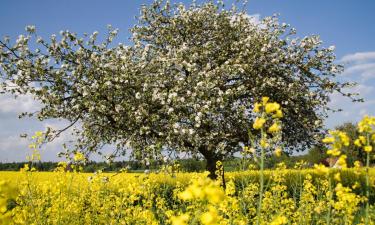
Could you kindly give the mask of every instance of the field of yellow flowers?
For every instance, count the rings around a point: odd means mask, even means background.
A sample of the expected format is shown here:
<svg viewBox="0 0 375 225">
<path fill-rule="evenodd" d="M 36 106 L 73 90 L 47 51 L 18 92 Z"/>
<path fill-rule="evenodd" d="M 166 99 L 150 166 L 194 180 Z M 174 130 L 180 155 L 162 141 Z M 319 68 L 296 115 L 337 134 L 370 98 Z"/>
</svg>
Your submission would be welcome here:
<svg viewBox="0 0 375 225">
<path fill-rule="evenodd" d="M 177 224 L 257 224 L 257 215 L 260 215 L 260 224 L 365 224 L 365 205 L 367 201 L 365 194 L 365 179 L 363 169 L 351 169 L 326 171 L 325 169 L 287 169 L 281 164 L 277 170 L 265 171 L 265 185 L 260 212 L 256 212 L 259 199 L 259 171 L 226 172 L 226 189 L 221 188 L 221 181 L 212 181 L 203 173 L 162 173 L 158 174 L 110 173 L 104 173 L 98 172 L 94 174 L 76 172 L 66 172 L 63 165 L 54 172 L 34 172 L 24 170 L 20 172 L 1 172 L 0 196 L 1 224 Z M 371 200 L 368 223 L 375 220 L 374 195 L 374 185 L 371 189 Z M 371 170 L 372 178 L 374 177 L 375 170 Z"/>
<path fill-rule="evenodd" d="M 266 135 L 272 133 L 272 138 L 277 137 L 282 125 L 279 119 L 283 115 L 278 103 L 269 103 L 266 97 L 261 103 L 257 103 L 254 112 L 259 113 L 259 117 L 255 121 L 253 127 L 261 131 L 260 140 L 255 140 L 253 146 L 244 146 L 243 155 L 245 160 L 249 154 L 259 162 L 259 170 L 246 169 L 242 171 L 225 173 L 225 179 L 220 175 L 217 181 L 209 179 L 206 173 L 182 173 L 170 166 L 158 173 L 140 174 L 123 172 L 115 173 L 103 173 L 99 171 L 93 174 L 83 173 L 80 165 L 87 159 L 79 152 L 74 155 L 72 170 L 67 170 L 67 163 L 60 163 L 54 172 L 38 172 L 28 164 L 19 172 L 0 172 L 0 224 L 170 224 L 174 225 L 195 224 L 211 225 L 218 224 L 257 224 L 277 225 L 286 224 L 375 224 L 375 169 L 370 168 L 369 163 L 375 141 L 375 117 L 366 117 L 358 124 L 359 138 L 351 141 L 345 133 L 332 130 L 323 142 L 330 146 L 328 154 L 338 158 L 338 168 L 334 169 L 318 165 L 310 169 L 302 169 L 304 166 L 289 169 L 282 163 L 272 170 L 264 170 L 265 151 L 272 149 L 277 156 L 282 150 L 277 145 L 277 141 Z M 367 164 L 362 167 L 358 161 L 353 168 L 347 168 L 345 154 L 340 150 L 352 141 L 367 153 Z M 34 136 L 35 142 L 30 145 L 33 153 L 29 161 L 40 160 L 38 146 L 41 142 L 42 133 L 38 133 Z M 221 162 L 217 162 L 218 175 L 223 173 Z M 271 121 L 270 126 L 266 128 L 266 121 Z M 260 149 L 260 153 L 254 150 L 254 146 Z"/>
</svg>

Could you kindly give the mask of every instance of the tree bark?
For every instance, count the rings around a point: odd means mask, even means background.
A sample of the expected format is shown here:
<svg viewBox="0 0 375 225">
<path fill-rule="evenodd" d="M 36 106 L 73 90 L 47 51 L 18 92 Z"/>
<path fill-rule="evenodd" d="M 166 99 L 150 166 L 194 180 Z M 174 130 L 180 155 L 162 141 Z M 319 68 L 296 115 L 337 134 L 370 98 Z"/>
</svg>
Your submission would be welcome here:
<svg viewBox="0 0 375 225">
<path fill-rule="evenodd" d="M 216 168 L 216 164 L 218 161 L 219 160 L 214 157 L 205 157 L 207 163 L 206 164 L 206 169 L 209 173 L 208 177 L 215 180 L 217 179 Z"/>
<path fill-rule="evenodd" d="M 206 160 L 206 169 L 209 173 L 208 177 L 211 179 L 216 180 L 218 179 L 218 173 L 215 172 L 219 169 L 221 171 L 219 175 L 220 175 L 222 180 L 222 185 L 224 189 L 226 186 L 224 174 L 224 168 L 222 164 L 221 167 L 222 168 L 217 168 L 217 163 L 220 159 L 220 157 L 214 153 L 214 151 L 209 149 L 206 147 L 201 147 L 199 150 Z"/>
</svg>

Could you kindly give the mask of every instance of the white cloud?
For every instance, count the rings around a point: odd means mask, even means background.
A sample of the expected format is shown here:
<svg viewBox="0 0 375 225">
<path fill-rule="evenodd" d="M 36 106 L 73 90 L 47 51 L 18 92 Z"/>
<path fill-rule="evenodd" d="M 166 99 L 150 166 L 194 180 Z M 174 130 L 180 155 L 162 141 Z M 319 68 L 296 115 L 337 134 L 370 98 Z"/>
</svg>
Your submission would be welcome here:
<svg viewBox="0 0 375 225">
<path fill-rule="evenodd" d="M 355 76 L 359 77 L 364 81 L 374 78 L 375 78 L 375 62 L 373 63 L 357 64 L 352 66 L 348 66 L 348 68 L 344 71 L 343 75 L 350 76 Z"/>
<path fill-rule="evenodd" d="M 0 138 L 0 146 L 1 162 L 25 161 L 26 161 L 26 157 L 29 152 L 27 151 L 28 141 L 25 139 L 15 135 L 10 135 L 12 136 L 4 136 Z"/>
<path fill-rule="evenodd" d="M 346 63 L 344 75 L 347 81 L 356 82 L 359 84 L 355 87 L 344 91 L 359 94 L 359 98 L 363 98 L 366 102 L 362 103 L 354 103 L 348 98 L 336 93 L 331 95 L 331 101 L 329 106 L 336 109 L 341 108 L 344 110 L 330 115 L 325 124 L 330 128 L 334 128 L 333 127 L 347 121 L 356 122 L 360 120 L 365 114 L 373 114 L 375 110 L 375 52 L 358 52 L 360 53 L 349 54 L 343 57 L 340 61 Z"/>
<path fill-rule="evenodd" d="M 329 113 L 329 116 L 325 123 L 327 127 L 327 128 L 331 129 L 338 125 L 339 125 L 345 122 L 352 122 L 356 123 L 357 122 L 362 118 L 364 113 L 366 114 L 367 112 L 368 105 L 364 103 L 353 103 L 349 98 L 345 97 L 338 93 L 336 93 L 331 95 L 331 101 L 328 106 L 334 109 L 341 109 L 344 111 L 332 113 Z"/>
<path fill-rule="evenodd" d="M 358 77 L 360 78 L 362 82 L 372 79 L 375 79 L 375 52 L 358 52 L 360 53 L 348 54 L 341 58 L 340 62 L 344 63 L 345 67 L 346 67 L 344 73 L 342 74 L 348 77 Z"/>
<path fill-rule="evenodd" d="M 23 95 L 16 98 L 9 94 L 1 94 L 0 97 L 0 113 L 16 113 L 18 114 L 24 112 L 33 112 L 39 109 L 40 109 L 40 103 L 35 100 L 34 99 L 31 95 Z"/>
<path fill-rule="evenodd" d="M 340 61 L 343 62 L 363 62 L 368 61 L 375 60 L 375 52 L 357 52 L 359 53 L 349 54 L 344 56 Z"/>
<path fill-rule="evenodd" d="M 35 126 L 35 121 L 25 119 L 21 123 L 26 126 L 18 129 L 14 127 L 7 128 L 12 130 L 11 134 L 0 134 L 0 162 L 26 161 L 26 157 L 32 153 L 28 148 L 28 145 L 33 141 L 29 138 L 34 132 L 39 131 L 45 131 L 46 127 L 61 128 L 64 123 L 63 121 L 49 121 L 45 123 L 39 122 L 37 127 L 35 127 L 32 129 L 28 129 L 28 126 Z M 73 139 L 73 138 L 68 131 L 63 133 L 52 142 L 42 146 L 40 150 L 42 159 L 44 161 L 58 161 L 62 160 L 57 157 L 58 152 L 63 151 L 62 144 L 67 142 Z M 30 136 L 27 138 L 22 138 L 18 135 L 25 132 L 27 129 L 26 133 Z M 6 127 L 2 127 L 3 130 Z"/>
<path fill-rule="evenodd" d="M 46 131 L 47 127 L 58 130 L 66 127 L 69 123 L 64 120 L 49 120 L 42 122 L 28 118 L 20 120 L 15 118 L 17 114 L 11 114 L 11 117 L 4 119 L 0 111 L 0 162 L 11 162 L 18 161 L 16 162 L 26 161 L 26 157 L 32 153 L 28 148 L 28 145 L 33 141 L 29 138 L 37 131 Z M 57 157 L 58 153 L 64 151 L 62 144 L 67 144 L 68 149 L 72 150 L 73 145 L 76 138 L 70 134 L 73 128 L 72 126 L 71 128 L 61 133 L 60 136 L 53 140 L 53 141 L 42 146 L 40 150 L 42 161 L 60 161 L 66 159 Z M 108 146 L 103 149 L 103 153 L 107 154 L 112 152 L 115 146 Z M 95 154 L 90 155 L 90 160 L 103 161 L 102 157 Z M 28 134 L 28 138 L 21 138 L 19 134 L 26 133 Z M 8 123 L 4 123 L 4 120 L 12 120 Z M 125 157 L 120 157 L 119 160 L 128 159 Z M 6 133 L 1 131 L 6 130 Z"/>
</svg>

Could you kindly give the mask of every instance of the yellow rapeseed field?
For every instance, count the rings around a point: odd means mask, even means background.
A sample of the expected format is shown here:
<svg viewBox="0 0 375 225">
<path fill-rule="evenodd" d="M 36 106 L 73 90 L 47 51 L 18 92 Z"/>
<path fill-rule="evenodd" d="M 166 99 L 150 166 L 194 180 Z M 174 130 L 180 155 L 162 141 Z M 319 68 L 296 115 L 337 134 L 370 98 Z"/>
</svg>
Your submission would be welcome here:
<svg viewBox="0 0 375 225">
<path fill-rule="evenodd" d="M 255 224 L 257 220 L 257 203 L 259 196 L 258 171 L 231 172 L 226 174 L 226 190 L 220 186 L 221 182 L 208 179 L 204 173 L 145 174 L 127 173 L 97 173 L 93 174 L 76 172 L 65 172 L 63 166 L 55 172 L 33 172 L 29 171 L 0 173 L 2 200 L 3 223 L 16 224 Z M 366 201 L 363 188 L 364 180 L 362 169 L 332 170 L 326 174 L 318 169 L 290 170 L 280 165 L 277 170 L 265 171 L 265 179 L 267 184 L 265 188 L 262 207 L 260 224 L 327 224 L 327 216 L 330 211 L 329 219 L 331 224 L 364 224 L 364 205 Z M 370 215 L 374 221 L 374 202 L 372 202 Z M 374 178 L 375 170 L 371 169 L 371 177 Z M 374 186 L 372 186 L 372 196 L 374 196 Z M 337 173 L 342 175 L 339 180 Z"/>
<path fill-rule="evenodd" d="M 253 128 L 261 131 L 262 136 L 257 142 L 261 152 L 257 153 L 252 146 L 244 146 L 243 154 L 244 160 L 250 155 L 259 162 L 259 170 L 246 169 L 242 171 L 225 173 L 225 179 L 221 176 L 216 180 L 209 179 L 206 173 L 182 173 L 172 167 L 167 167 L 159 173 L 104 173 L 100 171 L 90 174 L 81 172 L 86 159 L 80 152 L 75 153 L 70 166 L 63 162 L 52 172 L 39 172 L 27 163 L 19 172 L 0 172 L 0 224 L 57 224 L 169 224 L 176 225 L 195 224 L 212 225 L 219 224 L 226 225 L 265 224 L 270 225 L 293 224 L 297 225 L 312 224 L 375 224 L 375 169 L 370 169 L 370 159 L 375 141 L 375 117 L 366 117 L 358 124 L 359 138 L 351 141 L 345 132 L 331 130 L 323 142 L 330 146 L 326 154 L 339 158 L 335 169 L 316 164 L 312 169 L 289 169 L 282 163 L 272 170 L 264 170 L 265 150 L 274 149 L 275 156 L 281 154 L 282 150 L 267 132 L 271 133 L 277 138 L 280 130 L 282 113 L 278 103 L 269 103 L 268 98 L 264 98 L 262 103 L 258 103 L 254 111 L 260 115 L 255 121 Z M 366 153 L 367 157 L 366 165 L 362 166 L 358 161 L 354 163 L 354 168 L 347 168 L 346 156 L 341 149 L 352 141 Z M 41 160 L 38 147 L 42 141 L 42 133 L 38 133 L 33 137 L 35 142 L 29 145 L 33 153 L 29 161 Z M 217 176 L 224 173 L 222 163 L 218 162 Z M 272 120 L 272 126 L 265 128 L 264 120 Z"/>
</svg>

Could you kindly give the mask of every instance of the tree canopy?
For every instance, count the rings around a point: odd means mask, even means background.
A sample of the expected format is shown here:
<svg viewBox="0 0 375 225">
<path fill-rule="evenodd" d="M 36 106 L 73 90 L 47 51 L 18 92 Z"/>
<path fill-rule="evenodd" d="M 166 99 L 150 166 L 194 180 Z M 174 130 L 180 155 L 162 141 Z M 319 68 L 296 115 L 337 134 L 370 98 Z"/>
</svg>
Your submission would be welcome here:
<svg viewBox="0 0 375 225">
<path fill-rule="evenodd" d="M 214 165 L 217 160 L 241 150 L 240 143 L 248 143 L 249 137 L 248 132 L 257 133 L 251 126 L 255 117 L 252 111 L 255 102 L 260 100 L 262 96 L 269 96 L 271 101 L 280 103 L 283 110 L 282 126 L 283 141 L 290 151 L 312 145 L 323 132 L 323 120 L 327 114 L 330 93 L 338 92 L 357 100 L 349 93 L 344 93 L 342 89 L 353 84 L 337 82 L 334 77 L 342 71 L 342 66 L 335 64 L 334 47 L 323 48 L 319 36 L 295 37 L 296 30 L 284 23 L 279 22 L 277 16 L 266 17 L 259 22 L 235 6 L 229 9 L 212 1 L 200 4 L 194 3 L 188 6 L 161 1 L 156 1 L 148 6 L 143 6 L 137 24 L 131 29 L 132 43 L 128 45 L 113 43 L 118 31 L 109 26 L 108 34 L 102 43 L 98 41 L 98 32 L 80 37 L 71 31 L 61 31 L 59 36 L 53 34 L 48 41 L 37 36 L 34 25 L 26 27 L 27 34 L 20 35 L 14 44 L 7 38 L 0 42 L 0 65 L 3 91 L 18 95 L 30 94 L 42 103 L 41 110 L 30 114 L 42 120 L 53 118 L 63 118 L 70 122 L 69 126 L 60 130 L 49 130 L 47 134 L 50 140 L 73 125 L 80 125 L 74 131 L 78 138 L 76 148 L 85 152 L 99 151 L 106 144 L 117 145 L 113 157 L 131 148 L 135 158 L 149 158 L 161 155 L 162 150 L 204 156 L 210 165 Z M 32 40 L 36 40 L 38 48 L 33 48 Z"/>
</svg>

